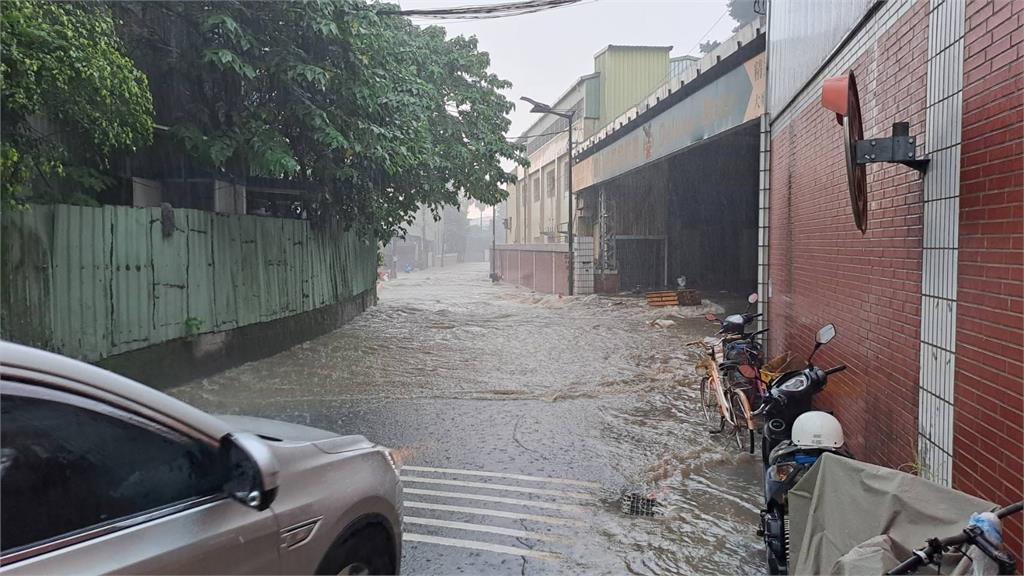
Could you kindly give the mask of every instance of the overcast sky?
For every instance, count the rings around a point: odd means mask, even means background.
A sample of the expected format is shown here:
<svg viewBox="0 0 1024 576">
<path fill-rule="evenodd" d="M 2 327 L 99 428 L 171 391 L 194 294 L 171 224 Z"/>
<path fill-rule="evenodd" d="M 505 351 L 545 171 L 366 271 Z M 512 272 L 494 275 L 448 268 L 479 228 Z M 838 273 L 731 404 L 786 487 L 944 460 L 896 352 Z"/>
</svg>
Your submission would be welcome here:
<svg viewBox="0 0 1024 576">
<path fill-rule="evenodd" d="M 481 50 L 490 53 L 492 72 L 514 84 L 506 96 L 520 104 L 511 114 L 512 124 L 509 135 L 519 135 L 537 118 L 528 112 L 529 106 L 517 99 L 524 95 L 550 103 L 562 94 L 578 76 L 593 72 L 593 55 L 608 44 L 643 45 L 673 45 L 672 56 L 687 54 L 699 55 L 697 45 L 702 38 L 721 41 L 730 36 L 735 23 L 726 12 L 726 0 L 585 0 L 581 3 L 533 14 L 488 20 L 437 21 L 448 29 L 450 35 L 475 35 L 479 40 Z M 400 0 L 402 8 L 430 8 L 494 3 L 496 0 Z M 418 24 L 430 24 L 432 19 L 414 18 Z"/>
</svg>

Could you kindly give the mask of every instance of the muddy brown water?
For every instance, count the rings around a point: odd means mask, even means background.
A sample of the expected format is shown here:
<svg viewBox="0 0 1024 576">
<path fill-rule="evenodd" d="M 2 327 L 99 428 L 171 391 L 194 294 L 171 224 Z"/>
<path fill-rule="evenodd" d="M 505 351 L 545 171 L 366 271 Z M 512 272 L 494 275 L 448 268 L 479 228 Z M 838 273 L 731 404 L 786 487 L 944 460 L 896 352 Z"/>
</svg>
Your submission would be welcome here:
<svg viewBox="0 0 1024 576">
<path fill-rule="evenodd" d="M 380 303 L 344 328 L 271 357 L 175 389 L 173 394 L 210 412 L 264 416 L 364 436 L 399 450 L 405 464 L 586 480 L 600 484 L 579 528 L 556 529 L 564 538 L 554 543 L 459 532 L 461 539 L 548 550 L 560 555 L 556 561 L 418 542 L 405 544 L 404 573 L 620 573 L 624 574 L 763 573 L 761 544 L 755 533 L 760 492 L 760 464 L 755 456 L 739 452 L 726 438 L 709 435 L 697 401 L 696 354 L 682 344 L 713 332 L 701 318 L 706 309 L 649 309 L 639 299 L 540 295 L 487 280 L 487 264 L 469 264 L 406 274 L 380 287 Z M 658 496 L 665 514 L 654 518 L 624 516 L 619 509 L 618 496 L 631 488 Z M 529 521 L 507 521 L 508 527 L 553 530 Z M 664 329 L 650 324 L 657 318 L 670 318 L 676 325 Z M 463 514 L 458 521 L 481 522 L 481 518 Z"/>
</svg>

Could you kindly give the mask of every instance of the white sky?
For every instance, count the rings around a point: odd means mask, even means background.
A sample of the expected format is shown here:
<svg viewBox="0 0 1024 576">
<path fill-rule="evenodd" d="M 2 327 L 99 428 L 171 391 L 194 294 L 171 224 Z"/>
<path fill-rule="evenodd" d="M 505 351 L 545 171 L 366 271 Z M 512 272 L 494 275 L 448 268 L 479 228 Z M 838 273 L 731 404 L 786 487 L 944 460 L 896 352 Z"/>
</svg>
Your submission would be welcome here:
<svg viewBox="0 0 1024 576">
<path fill-rule="evenodd" d="M 581 3 L 533 14 L 488 20 L 438 21 L 414 17 L 415 22 L 425 25 L 436 22 L 446 27 L 450 35 L 477 36 L 481 50 L 490 53 L 492 72 L 514 84 L 506 95 L 519 106 L 510 114 L 512 125 L 508 135 L 517 136 L 537 118 L 519 98 L 524 95 L 552 104 L 579 76 L 593 72 L 593 55 L 608 44 L 673 46 L 672 56 L 687 54 L 700 55 L 696 45 L 706 35 L 705 40 L 724 40 L 730 36 L 735 23 L 726 12 L 726 0 L 585 0 Z M 497 0 L 399 0 L 403 8 L 436 8 L 493 3 Z"/>
</svg>

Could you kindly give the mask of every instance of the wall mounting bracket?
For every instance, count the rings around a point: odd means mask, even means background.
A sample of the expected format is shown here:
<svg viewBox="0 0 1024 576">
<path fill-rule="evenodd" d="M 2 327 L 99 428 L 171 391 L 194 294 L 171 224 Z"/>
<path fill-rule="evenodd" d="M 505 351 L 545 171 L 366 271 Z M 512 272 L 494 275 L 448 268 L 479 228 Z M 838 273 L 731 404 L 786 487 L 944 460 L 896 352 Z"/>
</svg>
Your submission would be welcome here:
<svg viewBox="0 0 1024 576">
<path fill-rule="evenodd" d="M 927 171 L 931 159 L 919 157 L 916 150 L 916 138 L 909 135 L 909 122 L 897 122 L 892 125 L 892 136 L 888 138 L 872 138 L 855 141 L 855 160 L 857 164 L 862 165 L 879 162 L 898 163 L 908 166 L 923 174 Z"/>
</svg>

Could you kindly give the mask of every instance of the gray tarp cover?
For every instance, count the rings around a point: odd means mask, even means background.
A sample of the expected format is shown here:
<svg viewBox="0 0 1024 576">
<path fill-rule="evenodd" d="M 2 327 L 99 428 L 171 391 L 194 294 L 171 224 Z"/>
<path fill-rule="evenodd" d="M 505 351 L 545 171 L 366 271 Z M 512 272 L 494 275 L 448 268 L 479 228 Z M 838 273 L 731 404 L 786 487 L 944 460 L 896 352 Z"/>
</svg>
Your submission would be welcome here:
<svg viewBox="0 0 1024 576">
<path fill-rule="evenodd" d="M 929 537 L 944 537 L 958 534 L 967 523 L 972 513 L 992 510 L 996 507 L 991 503 L 906 473 L 825 453 L 788 493 L 791 534 L 791 574 L 881 574 L 906 557 L 913 548 L 921 547 Z M 837 560 L 863 543 L 867 545 L 860 547 L 837 565 Z M 875 538 L 884 534 L 890 538 Z"/>
</svg>

